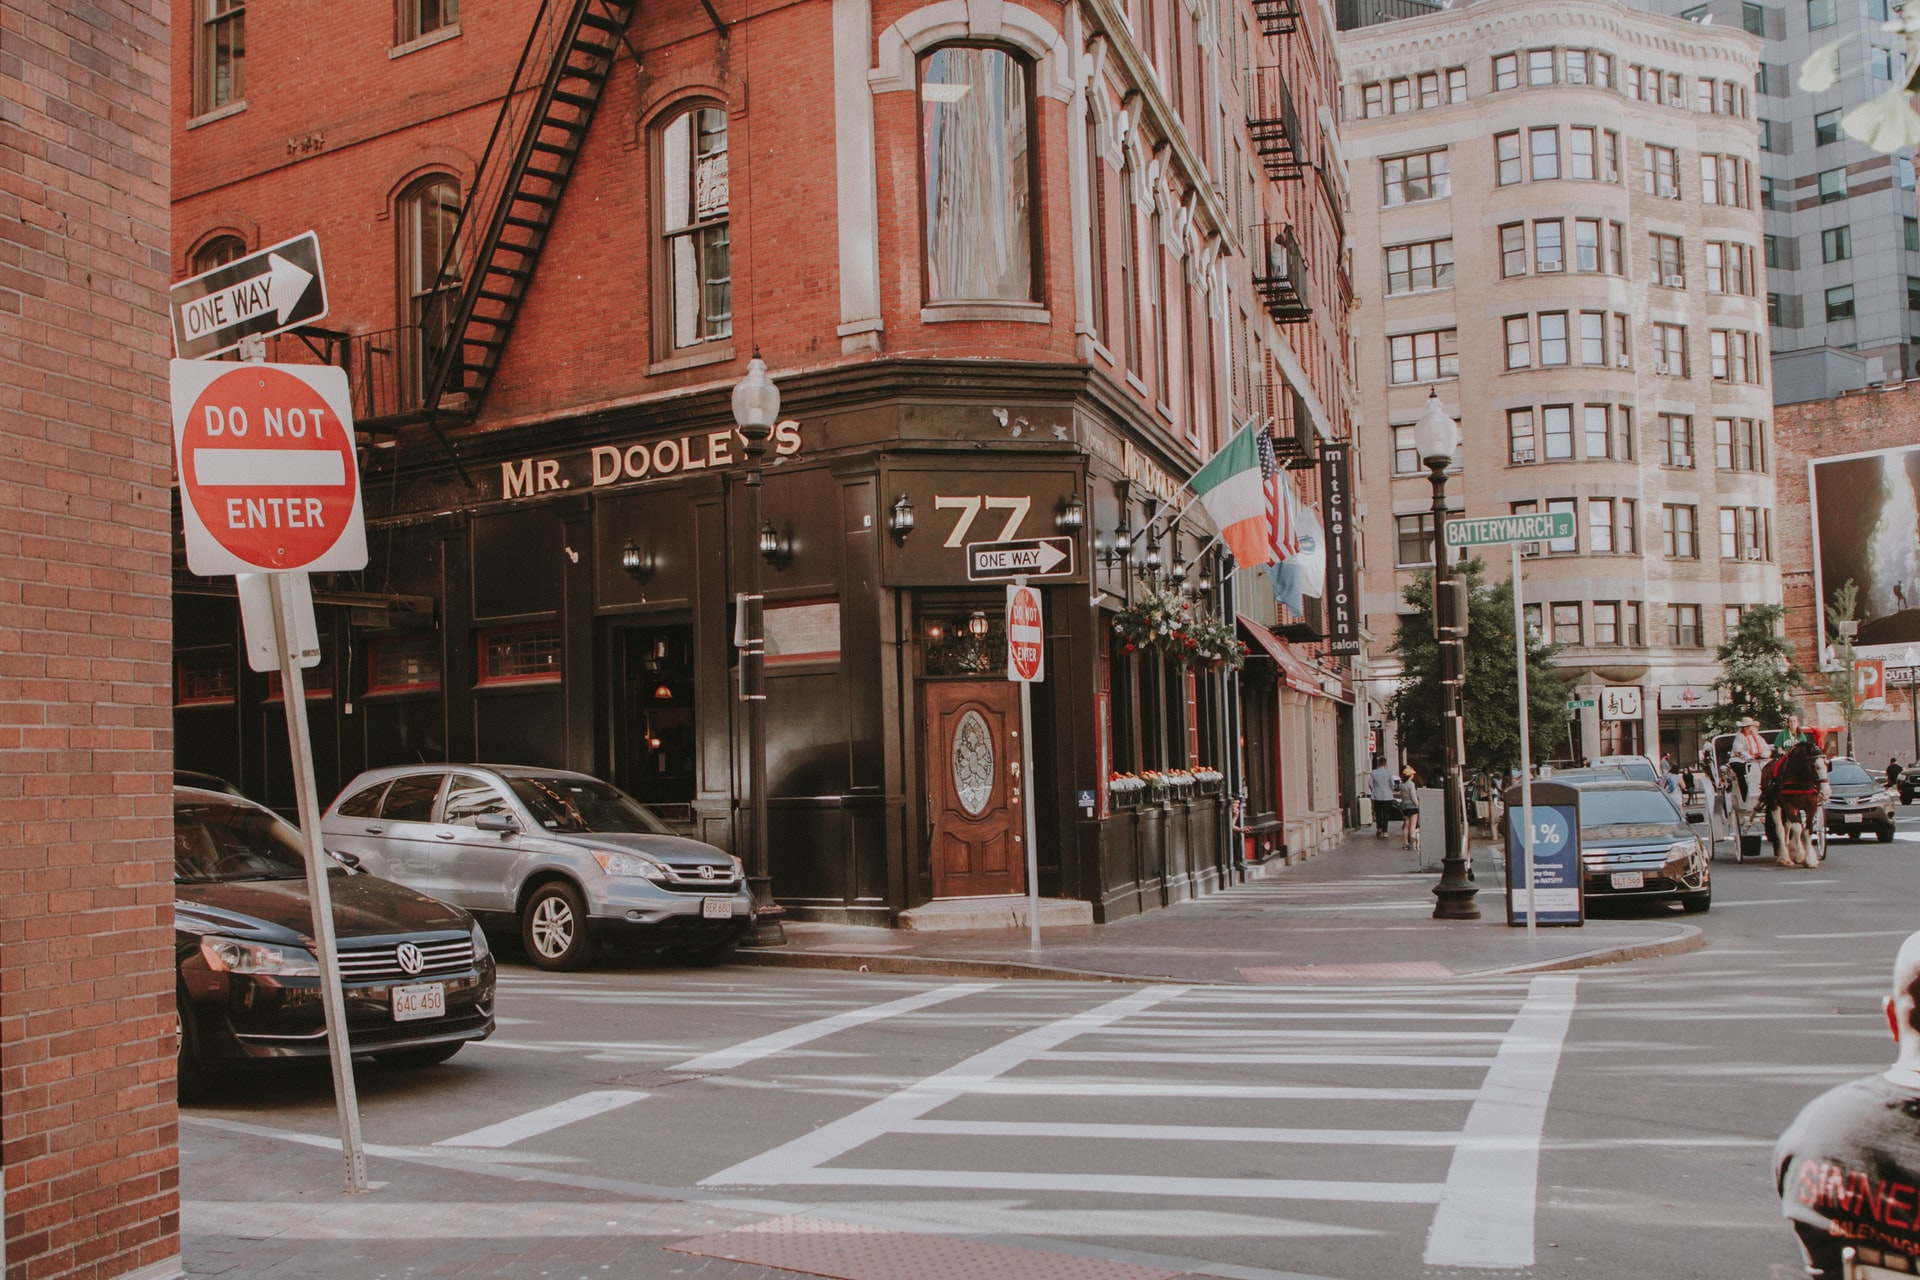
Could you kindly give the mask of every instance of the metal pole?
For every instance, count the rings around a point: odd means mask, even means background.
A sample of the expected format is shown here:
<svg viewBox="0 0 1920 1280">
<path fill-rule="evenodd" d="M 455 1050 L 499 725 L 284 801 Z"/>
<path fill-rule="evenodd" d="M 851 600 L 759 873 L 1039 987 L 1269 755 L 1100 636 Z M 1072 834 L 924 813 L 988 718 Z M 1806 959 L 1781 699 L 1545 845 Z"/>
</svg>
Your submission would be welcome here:
<svg viewBox="0 0 1920 1280">
<path fill-rule="evenodd" d="M 1522 829 L 1526 894 L 1527 934 L 1530 940 L 1537 938 L 1537 919 L 1533 847 L 1534 841 L 1531 794 L 1530 727 L 1527 651 L 1521 588 L 1521 559 L 1518 541 L 1511 546 L 1516 661 L 1518 688 L 1520 754 L 1523 820 Z"/>
<path fill-rule="evenodd" d="M 748 464 L 744 478 L 747 533 L 741 545 L 745 553 L 744 630 L 742 689 L 747 721 L 749 786 L 747 862 L 748 878 L 755 909 L 755 925 L 750 937 L 753 945 L 780 945 L 786 941 L 780 918 L 784 913 L 772 895 L 767 835 L 764 633 L 764 600 L 762 590 L 762 558 L 757 547 L 762 518 L 762 459 L 767 441 L 763 432 L 742 431 L 743 448 Z"/>
<path fill-rule="evenodd" d="M 329 886 L 322 842 L 301 668 L 295 660 L 292 616 L 296 575 L 288 573 L 270 574 L 273 621 L 301 828 L 308 852 L 306 862 L 316 955 L 321 973 L 321 993 L 338 1112 L 340 1119 L 346 1188 L 349 1194 L 366 1192 L 369 1186 L 365 1155 L 362 1145 Z"/>
<path fill-rule="evenodd" d="M 1442 685 L 1445 764 L 1444 818 L 1444 851 L 1441 880 L 1433 890 L 1437 898 L 1433 919 L 1477 920 L 1481 915 L 1474 901 L 1477 891 L 1469 881 L 1470 859 L 1466 844 L 1464 793 L 1464 725 L 1462 699 L 1464 676 L 1464 619 L 1457 618 L 1444 537 L 1446 517 L 1445 478 L 1449 457 L 1436 457 L 1428 461 L 1431 485 L 1434 544 L 1434 593 Z"/>
</svg>

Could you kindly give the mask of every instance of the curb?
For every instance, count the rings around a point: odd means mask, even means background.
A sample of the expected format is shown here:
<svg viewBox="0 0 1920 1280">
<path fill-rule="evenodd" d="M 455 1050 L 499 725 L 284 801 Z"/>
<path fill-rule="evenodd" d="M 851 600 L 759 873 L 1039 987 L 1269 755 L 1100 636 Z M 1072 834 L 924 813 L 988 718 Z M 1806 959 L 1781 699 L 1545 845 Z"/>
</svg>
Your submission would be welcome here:
<svg viewBox="0 0 1920 1280">
<path fill-rule="evenodd" d="M 1236 983 L 1213 979 L 1186 980 L 1167 975 L 1123 974 L 1008 961 L 970 960 L 951 958 L 830 952 L 794 952 L 765 949 L 741 949 L 735 962 L 765 967 L 783 967 L 913 975 L 1133 983 L 1183 982 L 1187 985 L 1251 986 L 1272 984 Z M 1451 973 L 1440 981 L 1573 970 L 1688 953 L 1705 947 L 1705 935 L 1698 926 L 1683 926 L 1673 936 L 1648 942 L 1605 947 L 1543 961 Z"/>
</svg>

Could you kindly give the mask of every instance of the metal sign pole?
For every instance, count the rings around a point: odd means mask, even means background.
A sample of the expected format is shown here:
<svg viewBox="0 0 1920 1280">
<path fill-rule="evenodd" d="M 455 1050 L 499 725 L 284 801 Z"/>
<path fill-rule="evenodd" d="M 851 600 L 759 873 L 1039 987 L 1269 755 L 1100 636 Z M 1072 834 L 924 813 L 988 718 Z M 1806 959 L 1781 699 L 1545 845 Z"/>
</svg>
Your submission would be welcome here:
<svg viewBox="0 0 1920 1280">
<path fill-rule="evenodd" d="M 1031 681 L 1020 679 L 1020 713 L 1023 834 L 1028 895 L 1030 948 L 1037 951 L 1041 946 L 1036 837 L 1036 824 L 1033 809 L 1031 711 Z M 1014 578 L 1015 588 L 1025 588 L 1027 579 L 1024 575 Z M 1041 629 L 1044 637 L 1044 622 Z"/>
<path fill-rule="evenodd" d="M 367 1192 L 369 1183 L 360 1130 L 328 880 L 321 836 L 302 672 L 296 658 L 292 618 L 296 577 L 305 578 L 305 573 L 271 573 L 274 644 L 278 655 L 301 829 L 307 848 L 307 876 L 314 926 L 315 952 L 321 972 L 321 992 L 337 1106 L 340 1118 L 346 1189 L 350 1194 Z"/>
<path fill-rule="evenodd" d="M 1519 717 L 1519 727 L 1523 825 L 1522 831 L 1527 909 L 1527 933 L 1530 940 L 1537 939 L 1537 919 L 1533 849 L 1534 839 L 1530 758 L 1530 726 L 1526 637 L 1522 591 L 1520 543 L 1511 542 L 1511 552 Z"/>
</svg>

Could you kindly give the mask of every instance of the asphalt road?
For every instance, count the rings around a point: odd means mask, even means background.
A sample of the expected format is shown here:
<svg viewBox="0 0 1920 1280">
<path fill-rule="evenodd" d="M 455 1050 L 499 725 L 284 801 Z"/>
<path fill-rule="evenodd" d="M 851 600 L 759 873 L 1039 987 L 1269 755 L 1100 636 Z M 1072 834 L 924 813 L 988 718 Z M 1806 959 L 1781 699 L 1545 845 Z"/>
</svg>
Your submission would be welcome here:
<svg viewBox="0 0 1920 1280">
<path fill-rule="evenodd" d="M 1891 1053 L 1879 1007 L 1892 954 L 1916 920 L 1920 807 L 1909 807 L 1896 843 L 1836 844 L 1817 870 L 1720 862 L 1703 951 L 1573 973 L 1435 984 L 1197 987 L 970 981 L 774 969 L 687 970 L 633 965 L 560 976 L 504 964 L 499 1033 L 442 1067 L 409 1073 L 368 1065 L 359 1075 L 367 1142 L 510 1166 L 531 1187 L 550 1179 L 762 1215 L 789 1212 L 1050 1249 L 1177 1274 L 1358 1280 L 1405 1276 L 1795 1277 L 1799 1263 L 1768 1182 L 1770 1144 L 1803 1103 L 1827 1086 L 1884 1066 Z M 237 1081 L 217 1103 L 185 1111 L 184 1138 L 208 1121 L 260 1135 L 337 1133 L 325 1070 Z M 195 1201 L 192 1159 L 182 1173 L 190 1274 L 194 1236 L 231 1207 Z M 310 1275 L 329 1275 L 319 1245 Z"/>
</svg>

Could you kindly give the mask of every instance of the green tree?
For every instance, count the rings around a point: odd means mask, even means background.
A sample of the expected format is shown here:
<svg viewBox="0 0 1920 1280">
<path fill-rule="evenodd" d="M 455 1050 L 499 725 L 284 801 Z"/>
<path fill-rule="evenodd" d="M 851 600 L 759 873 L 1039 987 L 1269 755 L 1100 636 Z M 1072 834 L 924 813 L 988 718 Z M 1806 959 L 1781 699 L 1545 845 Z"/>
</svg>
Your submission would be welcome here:
<svg viewBox="0 0 1920 1280">
<path fill-rule="evenodd" d="M 1505 771 L 1518 765 L 1520 756 L 1512 583 L 1487 584 L 1482 560 L 1474 559 L 1459 566 L 1468 583 L 1469 629 L 1465 647 L 1466 675 L 1462 695 L 1468 773 Z M 1392 648 L 1402 664 L 1402 685 L 1389 701 L 1389 713 L 1398 721 L 1400 745 L 1408 754 L 1433 764 L 1444 758 L 1438 646 L 1433 627 L 1433 578 L 1429 571 L 1418 576 L 1402 593 L 1416 613 L 1403 616 Z M 1563 741 L 1572 680 L 1548 660 L 1559 650 L 1530 632 L 1527 649 L 1531 755 L 1535 764 L 1549 760 Z"/>
<path fill-rule="evenodd" d="M 1833 593 L 1833 602 L 1824 608 L 1828 626 L 1834 636 L 1834 666 L 1822 671 L 1810 685 L 1840 706 L 1845 724 L 1847 751 L 1855 751 L 1855 731 L 1860 713 L 1857 685 L 1853 669 L 1854 655 L 1854 635 L 1857 629 L 1857 584 L 1850 578 Z"/>
<path fill-rule="evenodd" d="M 1788 715 L 1801 713 L 1796 693 L 1805 684 L 1805 676 L 1795 662 L 1793 645 L 1781 633 L 1780 623 L 1785 611 L 1780 605 L 1760 605 L 1744 611 L 1736 630 L 1715 653 L 1722 673 L 1711 685 L 1720 695 L 1718 705 L 1708 711 L 1702 722 L 1705 733 L 1716 734 L 1736 730 L 1742 718 L 1752 716 L 1768 731 L 1784 726 Z"/>
</svg>

